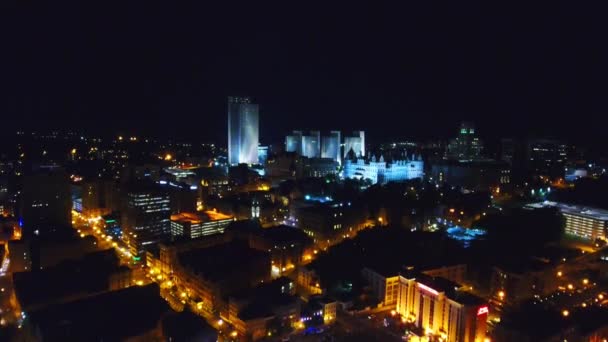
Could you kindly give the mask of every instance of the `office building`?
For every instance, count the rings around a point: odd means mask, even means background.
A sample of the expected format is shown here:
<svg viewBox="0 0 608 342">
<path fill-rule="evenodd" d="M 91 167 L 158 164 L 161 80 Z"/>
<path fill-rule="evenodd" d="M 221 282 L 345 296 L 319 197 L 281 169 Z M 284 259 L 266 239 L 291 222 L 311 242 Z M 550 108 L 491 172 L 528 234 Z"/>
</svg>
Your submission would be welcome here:
<svg viewBox="0 0 608 342">
<path fill-rule="evenodd" d="M 483 149 L 483 144 L 476 135 L 474 126 L 471 123 L 463 122 L 460 127 L 459 133 L 456 138 L 452 139 L 448 145 L 446 156 L 447 159 L 454 160 L 471 161 L 481 159 L 481 153 Z"/>
<path fill-rule="evenodd" d="M 288 152 L 294 152 L 298 154 L 298 155 L 302 155 L 302 135 L 303 137 L 302 131 L 293 131 L 291 135 L 286 136 L 286 142 L 285 151 Z"/>
<path fill-rule="evenodd" d="M 366 156 L 366 147 L 365 132 L 363 131 L 354 131 L 353 133 L 353 137 L 359 137 L 361 146 L 360 148 L 360 152 L 361 156 Z"/>
<path fill-rule="evenodd" d="M 313 204 L 297 206 L 294 204 L 293 212 L 297 222 L 297 226 L 313 239 L 313 242 L 323 246 L 333 245 L 348 236 L 354 236 L 364 225 L 366 219 L 366 215 L 362 208 L 356 206 L 349 202 L 321 202 Z"/>
<path fill-rule="evenodd" d="M 576 205 L 570 205 L 557 202 L 546 201 L 541 203 L 528 204 L 526 207 L 532 209 L 547 207 L 553 207 L 558 209 L 564 217 L 565 221 L 564 233 L 588 241 L 593 242 L 597 239 L 604 240 L 608 238 L 608 210 L 601 209 Z"/>
<path fill-rule="evenodd" d="M 258 146 L 258 163 L 261 165 L 265 165 L 267 161 L 268 157 L 268 146 Z"/>
<path fill-rule="evenodd" d="M 197 207 L 197 202 L 200 198 L 198 185 L 192 181 L 188 183 L 179 181 L 165 180 L 160 180 L 159 182 L 160 186 L 165 192 L 169 194 L 171 211 L 171 214 L 178 214 L 182 212 L 195 212 Z"/>
<path fill-rule="evenodd" d="M 362 275 L 363 277 L 371 288 L 373 293 L 380 302 L 380 305 L 384 307 L 394 307 L 397 303 L 399 291 L 399 277 L 398 272 L 393 272 L 390 270 L 383 269 L 376 267 L 372 268 L 366 267 L 362 270 Z"/>
<path fill-rule="evenodd" d="M 329 135 L 322 137 L 321 146 L 321 158 L 331 159 L 339 163 L 341 162 L 340 143 L 341 145 L 341 135 L 340 131 L 331 131 Z"/>
<path fill-rule="evenodd" d="M 117 185 L 113 180 L 95 179 L 90 180 L 86 180 L 82 182 L 82 213 L 87 216 L 101 216 L 106 215 L 113 211 L 118 209 L 118 194 Z"/>
<path fill-rule="evenodd" d="M 293 131 L 291 135 L 286 136 L 285 145 L 285 152 L 294 152 L 301 156 L 311 158 L 318 158 L 331 159 L 339 163 L 341 162 L 341 131 L 330 131 L 328 136 L 321 136 L 320 131 L 310 131 L 308 135 L 304 135 L 301 131 Z M 361 139 L 358 134 L 355 140 L 360 141 Z M 358 145 L 358 150 L 360 150 L 360 146 Z"/>
<path fill-rule="evenodd" d="M 334 175 L 338 174 L 339 163 L 333 159 L 329 158 L 304 158 L 306 157 L 300 159 L 302 170 L 300 176 L 307 177 L 325 177 L 330 175 Z"/>
<path fill-rule="evenodd" d="M 321 146 L 320 131 L 311 131 L 309 135 L 302 136 L 302 154 L 300 155 L 310 158 L 319 158 L 321 155 Z"/>
<path fill-rule="evenodd" d="M 171 215 L 171 236 L 175 238 L 178 237 L 184 237 L 189 239 L 193 239 L 208 235 L 223 233 L 225 228 L 233 221 L 232 217 L 216 211 L 194 212 L 184 212 L 175 215 Z"/>
<path fill-rule="evenodd" d="M 395 182 L 408 180 L 418 178 L 422 178 L 424 174 L 424 163 L 420 157 L 412 157 L 408 159 L 396 160 L 387 163 L 382 155 L 378 160 L 374 155 L 369 161 L 361 157 L 352 159 L 347 157 L 344 162 L 344 178 L 370 180 L 372 184 L 385 184 L 389 182 Z"/>
<path fill-rule="evenodd" d="M 473 342 L 484 341 L 486 337 L 486 328 L 489 311 L 488 305 L 482 299 L 463 291 L 461 285 L 442 278 L 435 278 L 422 274 L 399 276 L 399 293 L 396 310 L 405 322 L 410 322 L 420 329 L 418 337 L 426 336 L 429 340 L 440 339 L 444 341 L 452 341 Z"/>
<path fill-rule="evenodd" d="M 252 99 L 245 97 L 228 97 L 228 163 L 232 165 L 243 163 L 248 164 L 258 164 L 259 129 L 259 109 L 257 104 L 252 103 Z"/>
<path fill-rule="evenodd" d="M 446 183 L 452 186 L 456 186 L 471 190 L 480 190 L 482 191 L 499 187 L 505 186 L 511 183 L 511 170 L 509 166 L 506 162 L 499 162 L 490 160 L 486 161 L 469 161 L 446 160 L 433 163 L 430 176 L 435 183 Z"/>
<path fill-rule="evenodd" d="M 353 136 L 345 136 L 344 141 L 343 158 L 346 159 L 348 154 L 352 151 L 357 158 L 364 157 L 365 153 L 364 138 L 364 132 L 360 131 L 357 135 Z"/>
<path fill-rule="evenodd" d="M 123 210 L 121 212 L 122 216 L 123 238 L 127 243 L 134 258 L 134 260 L 139 261 L 141 257 L 145 255 L 145 247 L 159 242 L 161 238 L 170 234 L 170 217 L 171 211 L 169 194 L 153 184 L 138 184 L 130 186 L 125 195 L 125 201 Z"/>
<path fill-rule="evenodd" d="M 22 221 L 23 237 L 42 236 L 47 236 L 67 230 L 71 229 L 71 208 L 72 204 L 69 184 L 67 174 L 61 169 L 57 167 L 45 167 L 32 174 L 25 177 L 22 191 L 20 216 Z"/>
<path fill-rule="evenodd" d="M 270 254 L 249 247 L 247 241 L 233 240 L 234 241 L 202 248 L 191 249 L 179 252 L 171 267 L 175 275 L 188 290 L 187 295 L 192 298 L 199 298 L 202 302 L 201 309 L 208 311 L 215 310 L 224 310 L 228 307 L 225 299 L 231 295 L 257 284 L 270 280 L 271 266 Z"/>
</svg>

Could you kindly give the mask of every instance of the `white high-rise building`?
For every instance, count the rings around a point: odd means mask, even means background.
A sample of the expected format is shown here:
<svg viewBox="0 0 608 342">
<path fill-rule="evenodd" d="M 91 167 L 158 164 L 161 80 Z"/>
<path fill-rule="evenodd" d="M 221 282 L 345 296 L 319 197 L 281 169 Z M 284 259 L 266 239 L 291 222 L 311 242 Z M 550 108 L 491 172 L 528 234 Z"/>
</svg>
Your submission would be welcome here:
<svg viewBox="0 0 608 342">
<path fill-rule="evenodd" d="M 228 162 L 233 165 L 243 163 L 250 164 L 254 164 L 258 163 L 259 125 L 259 108 L 257 104 L 252 103 L 251 99 L 247 97 L 228 97 Z"/>
<path fill-rule="evenodd" d="M 341 135 L 340 131 L 331 131 L 329 136 L 323 136 L 321 143 L 321 158 L 329 158 L 339 163 L 341 162 L 340 146 L 341 140 Z"/>
</svg>

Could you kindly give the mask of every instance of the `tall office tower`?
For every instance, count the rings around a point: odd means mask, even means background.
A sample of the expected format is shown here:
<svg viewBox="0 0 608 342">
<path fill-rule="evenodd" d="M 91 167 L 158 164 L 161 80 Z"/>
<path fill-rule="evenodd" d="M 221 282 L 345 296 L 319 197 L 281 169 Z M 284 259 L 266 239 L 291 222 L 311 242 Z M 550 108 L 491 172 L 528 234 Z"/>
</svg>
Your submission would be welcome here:
<svg viewBox="0 0 608 342">
<path fill-rule="evenodd" d="M 345 159 L 350 151 L 352 150 L 357 158 L 363 156 L 363 150 L 361 138 L 360 136 L 348 136 L 344 137 L 344 143 L 343 158 Z"/>
<path fill-rule="evenodd" d="M 301 156 L 302 152 L 302 131 L 293 131 L 292 135 L 290 135 L 286 136 L 286 142 L 285 151 L 288 152 L 294 152 Z"/>
<path fill-rule="evenodd" d="M 354 131 L 353 134 L 353 136 L 357 136 L 360 138 L 361 144 L 361 156 L 365 157 L 365 132 L 363 131 Z"/>
<path fill-rule="evenodd" d="M 259 125 L 259 108 L 257 104 L 253 104 L 250 98 L 244 97 L 228 97 L 228 162 L 232 165 L 243 163 L 250 164 L 258 164 Z"/>
<path fill-rule="evenodd" d="M 456 138 L 451 140 L 448 146 L 447 154 L 446 155 L 447 159 L 467 161 L 471 161 L 480 159 L 483 146 L 482 142 L 475 135 L 475 129 L 472 123 L 463 122 L 460 127 L 460 131 Z"/>
<path fill-rule="evenodd" d="M 122 211 L 123 238 L 127 243 L 134 258 L 137 262 L 145 253 L 145 246 L 159 242 L 163 236 L 170 234 L 170 217 L 171 211 L 169 194 L 151 183 L 130 184 L 126 192 L 124 202 L 124 207 Z"/>
<path fill-rule="evenodd" d="M 67 175 L 63 169 L 56 167 L 41 167 L 38 171 L 25 177 L 23 187 L 20 210 L 24 237 L 43 236 L 53 235 L 62 231 L 71 230 L 71 201 L 70 188 Z"/>
<path fill-rule="evenodd" d="M 331 131 L 329 135 L 322 137 L 321 148 L 321 158 L 330 158 L 336 162 L 340 163 L 341 159 L 340 149 L 341 135 L 340 131 Z"/>
<path fill-rule="evenodd" d="M 317 158 L 321 157 L 321 146 L 320 131 L 311 131 L 309 135 L 302 137 L 302 154 L 300 155 L 310 158 Z"/>
</svg>

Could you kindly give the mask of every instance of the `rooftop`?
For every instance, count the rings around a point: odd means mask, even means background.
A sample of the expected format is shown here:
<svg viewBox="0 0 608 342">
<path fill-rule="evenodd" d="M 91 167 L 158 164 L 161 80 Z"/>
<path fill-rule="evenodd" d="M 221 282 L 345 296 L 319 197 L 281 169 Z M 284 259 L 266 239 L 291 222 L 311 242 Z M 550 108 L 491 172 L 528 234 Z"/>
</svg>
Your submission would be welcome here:
<svg viewBox="0 0 608 342">
<path fill-rule="evenodd" d="M 153 284 L 142 287 L 132 287 L 62 304 L 52 306 L 42 310 L 36 311 L 30 313 L 31 320 L 45 340 L 65 341 L 72 340 L 121 340 L 143 334 L 155 328 L 163 315 L 171 310 L 160 297 L 158 285 Z"/>
<path fill-rule="evenodd" d="M 252 264 L 264 258 L 268 259 L 268 270 L 270 270 L 270 258 L 268 253 L 256 250 L 249 247 L 247 241 L 235 240 L 230 242 L 206 248 L 190 250 L 183 252 L 178 255 L 181 264 L 207 279 L 214 281 L 219 281 L 230 275 L 230 274 L 248 270 Z"/>
<path fill-rule="evenodd" d="M 183 212 L 175 215 L 171 215 L 171 221 L 183 223 L 189 222 L 192 223 L 198 223 L 214 221 L 229 219 L 232 219 L 232 216 L 216 211 L 208 211 L 192 213 L 194 212 Z"/>
<path fill-rule="evenodd" d="M 534 203 L 526 205 L 527 208 L 535 209 L 551 207 L 559 209 L 563 213 L 586 217 L 588 218 L 605 221 L 608 221 L 608 210 L 579 205 L 571 205 L 563 203 L 557 202 L 547 201 L 543 201 L 545 202 Z"/>
</svg>

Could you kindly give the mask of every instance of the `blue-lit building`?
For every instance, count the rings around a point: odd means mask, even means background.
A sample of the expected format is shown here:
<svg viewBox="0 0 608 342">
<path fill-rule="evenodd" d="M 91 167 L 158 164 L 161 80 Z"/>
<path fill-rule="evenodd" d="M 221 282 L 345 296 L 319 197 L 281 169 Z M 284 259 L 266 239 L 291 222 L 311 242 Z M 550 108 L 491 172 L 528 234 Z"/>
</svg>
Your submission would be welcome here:
<svg viewBox="0 0 608 342">
<path fill-rule="evenodd" d="M 356 131 L 353 135 L 344 137 L 344 146 L 343 155 L 345 159 L 348 154 L 352 150 L 356 157 L 365 157 L 365 135 L 363 131 Z"/>
<path fill-rule="evenodd" d="M 344 178 L 359 179 L 367 179 L 371 180 L 372 184 L 385 184 L 389 182 L 396 182 L 419 178 L 422 178 L 424 174 L 424 163 L 420 157 L 417 158 L 413 156 L 411 158 L 402 160 L 395 160 L 387 163 L 382 155 L 378 160 L 375 156 L 368 160 L 360 157 L 354 159 L 346 158 L 344 164 Z"/>
<path fill-rule="evenodd" d="M 290 135 L 286 136 L 286 142 L 285 151 L 288 152 L 294 152 L 298 154 L 298 155 L 302 155 L 302 131 L 292 131 L 294 132 Z"/>
<path fill-rule="evenodd" d="M 331 131 L 329 136 L 322 137 L 321 146 L 321 158 L 329 158 L 339 163 L 341 162 L 341 155 L 340 151 L 341 135 L 340 131 Z"/>
<path fill-rule="evenodd" d="M 302 154 L 300 155 L 310 158 L 319 158 L 321 155 L 321 146 L 320 131 L 311 131 L 310 134 L 302 137 Z"/>
<path fill-rule="evenodd" d="M 228 163 L 232 165 L 243 163 L 248 164 L 258 164 L 259 123 L 259 108 L 257 104 L 252 103 L 251 99 L 247 97 L 228 97 Z"/>
<path fill-rule="evenodd" d="M 268 157 L 268 146 L 258 146 L 258 163 L 261 165 L 265 165 L 267 161 Z"/>
</svg>

